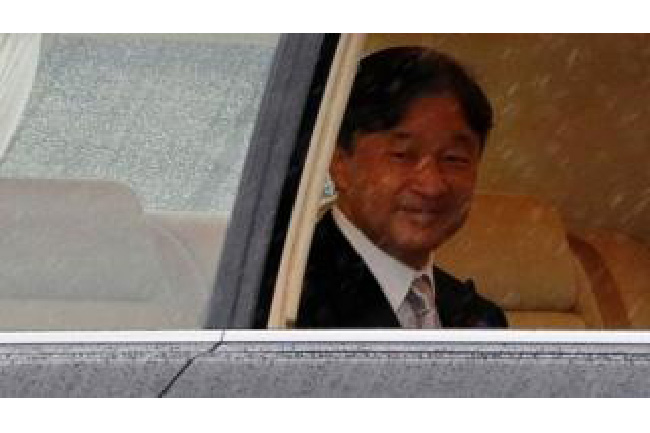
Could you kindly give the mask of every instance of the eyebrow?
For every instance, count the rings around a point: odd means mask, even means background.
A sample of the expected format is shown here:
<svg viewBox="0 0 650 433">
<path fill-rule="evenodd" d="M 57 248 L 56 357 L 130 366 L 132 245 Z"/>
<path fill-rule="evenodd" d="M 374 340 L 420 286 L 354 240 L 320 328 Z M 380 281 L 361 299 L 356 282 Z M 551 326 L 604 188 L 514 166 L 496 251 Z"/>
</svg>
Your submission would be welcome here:
<svg viewBox="0 0 650 433">
<path fill-rule="evenodd" d="M 468 139 L 474 138 L 478 139 L 479 138 L 479 134 L 470 129 L 464 129 L 460 130 L 457 130 L 452 133 L 454 138 L 459 137 L 459 138 Z"/>
<path fill-rule="evenodd" d="M 452 138 L 454 141 L 463 144 L 473 145 L 475 144 L 480 146 L 480 139 L 478 135 L 472 131 L 471 132 L 465 131 L 457 131 L 453 133 Z"/>
<path fill-rule="evenodd" d="M 398 130 L 393 130 L 391 131 L 393 136 L 396 138 L 402 139 L 405 138 L 409 138 L 413 136 L 414 135 L 413 133 L 408 131 L 402 130 L 396 129 Z"/>
</svg>

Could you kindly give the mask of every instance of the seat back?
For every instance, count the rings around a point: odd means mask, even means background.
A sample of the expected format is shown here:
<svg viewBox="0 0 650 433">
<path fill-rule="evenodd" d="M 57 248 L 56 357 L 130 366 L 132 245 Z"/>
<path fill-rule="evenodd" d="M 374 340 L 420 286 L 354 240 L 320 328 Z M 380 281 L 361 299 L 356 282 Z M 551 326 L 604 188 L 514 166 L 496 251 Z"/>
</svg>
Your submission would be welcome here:
<svg viewBox="0 0 650 433">
<path fill-rule="evenodd" d="M 551 205 L 531 196 L 487 194 L 480 194 L 475 197 L 469 217 L 462 229 L 451 239 L 434 252 L 435 262 L 461 279 L 470 278 L 474 280 L 479 291 L 505 309 L 511 326 L 529 328 L 589 328 L 600 327 L 602 321 L 583 269 L 569 247 L 564 226 L 557 211 Z"/>
<path fill-rule="evenodd" d="M 126 185 L 110 181 L 22 179 L 1 179 L 0 185 L 0 329 L 141 329 L 196 328 L 202 326 L 212 285 L 214 271 L 208 273 L 206 264 L 197 259 L 196 249 L 163 225 L 153 224 L 143 212 L 137 198 Z M 204 238 L 204 251 L 214 241 L 212 257 L 219 254 L 219 241 L 224 224 L 217 220 L 213 236 Z"/>
<path fill-rule="evenodd" d="M 579 233 L 575 233 L 570 237 L 571 245 L 575 252 L 587 266 L 588 274 L 594 285 L 594 292 L 603 315 L 605 328 L 650 329 L 650 248 L 641 242 L 625 234 L 603 229 L 590 229 Z"/>
</svg>

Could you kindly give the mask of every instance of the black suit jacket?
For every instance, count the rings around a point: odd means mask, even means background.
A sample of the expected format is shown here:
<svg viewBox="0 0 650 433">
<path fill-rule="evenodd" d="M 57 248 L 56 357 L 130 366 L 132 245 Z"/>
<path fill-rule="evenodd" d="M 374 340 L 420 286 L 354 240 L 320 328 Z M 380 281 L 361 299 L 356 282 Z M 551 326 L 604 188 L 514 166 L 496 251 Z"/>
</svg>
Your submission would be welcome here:
<svg viewBox="0 0 650 433">
<path fill-rule="evenodd" d="M 296 327 L 301 328 L 387 328 L 400 327 L 397 317 L 375 278 L 364 262 L 337 227 L 330 211 L 321 220 L 316 227 L 307 265 Z M 501 309 L 493 303 L 481 297 L 476 291 L 471 281 L 463 283 L 435 266 L 433 272 L 435 283 L 438 313 L 443 327 L 468 328 L 507 327 L 507 321 Z"/>
</svg>

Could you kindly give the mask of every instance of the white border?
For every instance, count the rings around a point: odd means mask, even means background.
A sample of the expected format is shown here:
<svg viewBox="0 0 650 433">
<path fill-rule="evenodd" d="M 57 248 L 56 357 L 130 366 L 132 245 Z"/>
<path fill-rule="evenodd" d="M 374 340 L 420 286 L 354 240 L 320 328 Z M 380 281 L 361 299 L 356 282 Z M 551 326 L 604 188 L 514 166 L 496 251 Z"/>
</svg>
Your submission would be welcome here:
<svg viewBox="0 0 650 433">
<path fill-rule="evenodd" d="M 650 344 L 650 331 L 607 331 L 595 330 L 591 331 L 529 330 L 420 330 L 386 329 L 384 330 L 201 330 L 169 331 L 102 331 L 4 332 L 0 333 L 0 345 L 9 344 L 55 344 L 174 343 L 253 343 L 257 342 L 272 343 L 354 343 L 358 342 L 389 343 L 469 343 L 560 344 Z"/>
<path fill-rule="evenodd" d="M 383 0 L 372 2 L 352 2 L 348 0 L 331 0 L 327 2 L 300 2 L 296 0 L 240 0 L 236 1 L 174 0 L 94 0 L 90 8 L 89 2 L 80 0 L 23 0 L 5 2 L 0 20 L 0 27 L 5 31 L 59 32 L 64 31 L 89 32 L 324 32 L 472 32 L 643 32 L 649 30 L 645 3 L 636 0 L 600 1 L 583 1 L 547 0 L 543 2 L 526 2 L 511 0 L 494 0 L 487 2 L 461 0 L 453 2 L 423 2 L 415 0 Z"/>
</svg>

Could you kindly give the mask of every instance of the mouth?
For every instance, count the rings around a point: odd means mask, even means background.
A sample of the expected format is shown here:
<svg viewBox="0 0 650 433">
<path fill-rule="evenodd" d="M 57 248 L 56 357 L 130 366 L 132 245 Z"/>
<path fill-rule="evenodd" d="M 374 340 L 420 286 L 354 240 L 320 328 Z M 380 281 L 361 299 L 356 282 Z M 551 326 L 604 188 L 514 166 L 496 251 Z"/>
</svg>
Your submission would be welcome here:
<svg viewBox="0 0 650 433">
<path fill-rule="evenodd" d="M 430 225 L 440 220 L 440 219 L 445 213 L 444 209 L 438 208 L 402 208 L 401 210 L 410 220 L 415 222 L 420 225 Z"/>
</svg>

